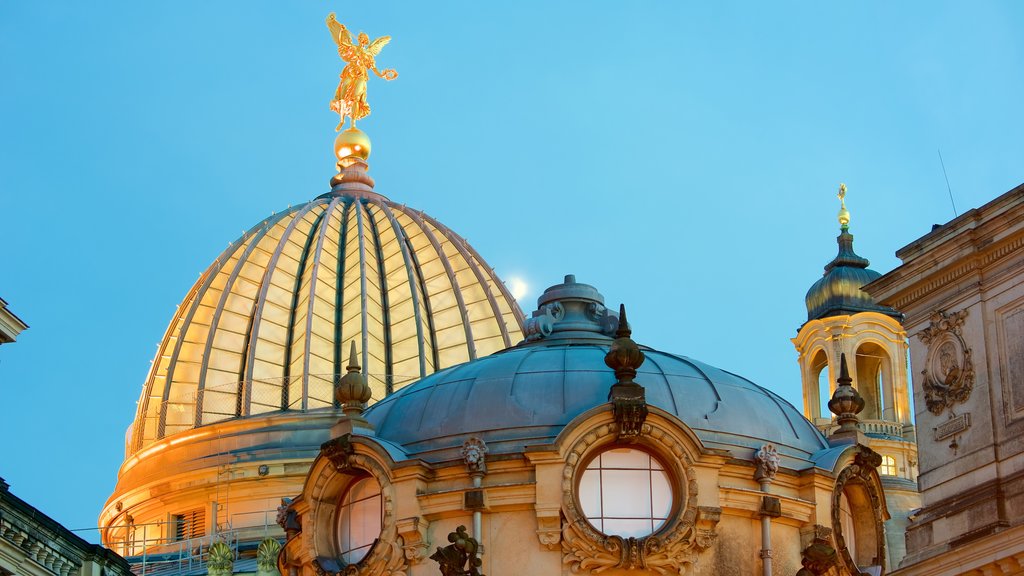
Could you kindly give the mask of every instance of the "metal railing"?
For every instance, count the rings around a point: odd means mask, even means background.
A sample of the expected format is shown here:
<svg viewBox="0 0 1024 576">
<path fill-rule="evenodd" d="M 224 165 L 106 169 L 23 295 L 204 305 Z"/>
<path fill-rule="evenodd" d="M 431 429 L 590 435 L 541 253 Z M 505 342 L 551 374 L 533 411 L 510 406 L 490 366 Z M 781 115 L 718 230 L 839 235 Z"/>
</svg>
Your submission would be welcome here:
<svg viewBox="0 0 1024 576">
<path fill-rule="evenodd" d="M 238 559 L 239 543 L 274 536 L 274 532 L 280 530 L 275 522 L 276 510 L 233 513 L 228 521 L 216 524 L 216 530 L 212 533 L 199 536 L 178 536 L 181 525 L 178 521 L 121 524 L 98 528 L 77 529 L 72 532 L 95 532 L 118 535 L 106 543 L 109 548 L 127 559 L 132 566 L 132 571 L 138 576 L 157 574 L 177 574 L 193 572 L 205 567 L 209 558 L 209 549 L 215 542 L 225 542 L 234 551 L 234 559 Z"/>
</svg>

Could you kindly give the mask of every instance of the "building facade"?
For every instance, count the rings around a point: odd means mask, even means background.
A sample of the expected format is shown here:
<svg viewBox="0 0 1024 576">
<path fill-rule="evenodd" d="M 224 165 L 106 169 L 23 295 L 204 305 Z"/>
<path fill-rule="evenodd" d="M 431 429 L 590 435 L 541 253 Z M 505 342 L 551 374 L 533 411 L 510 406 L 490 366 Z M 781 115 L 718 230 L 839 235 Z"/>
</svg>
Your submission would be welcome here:
<svg viewBox="0 0 1024 576">
<path fill-rule="evenodd" d="M 132 576 L 130 564 L 121 556 L 102 546 L 85 541 L 34 507 L 10 492 L 8 484 L 0 478 L 0 576 Z"/>
<path fill-rule="evenodd" d="M 898 575 L 1024 574 L 1024 272 L 1024 184 L 926 234 L 897 252 L 903 264 L 864 288 L 879 301 L 905 313 L 904 325 L 909 336 L 920 462 L 919 479 L 923 507 L 912 516 L 906 532 L 907 554 Z"/>
<path fill-rule="evenodd" d="M 621 575 L 882 574 L 886 561 L 884 523 L 888 518 L 882 481 L 876 470 L 882 458 L 860 442 L 856 413 L 864 406 L 843 364 L 833 405 L 843 426 L 830 440 L 785 400 L 745 379 L 697 361 L 635 344 L 624 315 L 610 312 L 596 289 L 570 277 L 545 291 L 526 326 L 526 339 L 513 348 L 437 373 L 392 394 L 363 412 L 360 402 L 359 365 L 352 365 L 337 394 L 347 408 L 314 462 L 299 497 L 283 506 L 278 518 L 289 537 L 278 562 L 281 573 L 291 576 L 485 574 L 489 576 L 587 574 Z"/>
</svg>

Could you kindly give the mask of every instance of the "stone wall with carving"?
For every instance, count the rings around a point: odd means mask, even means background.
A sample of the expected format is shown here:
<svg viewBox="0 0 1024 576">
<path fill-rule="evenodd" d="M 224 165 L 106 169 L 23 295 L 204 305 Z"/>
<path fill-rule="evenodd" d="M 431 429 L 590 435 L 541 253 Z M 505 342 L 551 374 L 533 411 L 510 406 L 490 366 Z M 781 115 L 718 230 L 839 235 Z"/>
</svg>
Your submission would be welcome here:
<svg viewBox="0 0 1024 576">
<path fill-rule="evenodd" d="M 1024 185 L 979 208 L 973 209 L 896 252 L 903 264 L 865 288 L 876 300 L 904 312 L 910 347 L 918 435 L 922 508 L 907 526 L 908 557 L 900 574 L 952 574 L 952 566 L 963 572 L 1002 574 L 982 568 L 1003 556 L 1010 558 L 1024 551 L 1024 545 L 1005 545 L 1024 536 L 1024 472 L 1024 411 L 1024 221 Z"/>
</svg>

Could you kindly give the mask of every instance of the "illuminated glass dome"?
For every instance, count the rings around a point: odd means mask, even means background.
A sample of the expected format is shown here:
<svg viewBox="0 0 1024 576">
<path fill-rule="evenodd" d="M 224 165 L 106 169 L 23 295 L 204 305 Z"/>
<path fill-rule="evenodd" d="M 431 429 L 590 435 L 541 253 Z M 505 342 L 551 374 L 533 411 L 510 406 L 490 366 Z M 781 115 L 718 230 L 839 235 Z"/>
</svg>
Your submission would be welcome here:
<svg viewBox="0 0 1024 576">
<path fill-rule="evenodd" d="M 390 392 L 441 369 L 498 351 L 521 341 L 522 313 L 500 279 L 464 239 L 427 214 L 393 202 L 375 192 L 364 162 L 358 160 L 336 177 L 330 193 L 266 218 L 229 246 L 202 275 L 183 300 L 163 339 L 139 400 L 137 416 L 127 439 L 128 456 L 169 435 L 220 421 L 286 411 L 332 410 L 334 375 L 343 374 L 350 340 L 355 341 L 376 402 Z"/>
</svg>

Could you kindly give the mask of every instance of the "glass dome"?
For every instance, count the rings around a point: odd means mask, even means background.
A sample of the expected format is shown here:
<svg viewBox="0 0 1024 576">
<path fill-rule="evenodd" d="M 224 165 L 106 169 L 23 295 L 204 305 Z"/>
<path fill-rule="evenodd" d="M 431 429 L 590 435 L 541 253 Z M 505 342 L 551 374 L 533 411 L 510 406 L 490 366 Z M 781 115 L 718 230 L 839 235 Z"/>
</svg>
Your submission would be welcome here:
<svg viewBox="0 0 1024 576">
<path fill-rule="evenodd" d="M 464 239 L 427 214 L 393 202 L 369 190 L 344 190 L 343 185 L 312 201 L 270 216 L 232 243 L 201 276 L 180 305 L 162 341 L 139 400 L 137 416 L 127 438 L 126 455 L 130 455 L 161 438 L 218 421 L 280 411 L 333 408 L 333 382 L 336 374 L 343 374 L 349 340 L 356 342 L 375 400 L 439 369 L 468 361 L 511 346 L 522 339 L 522 313 L 500 279 Z"/>
</svg>

